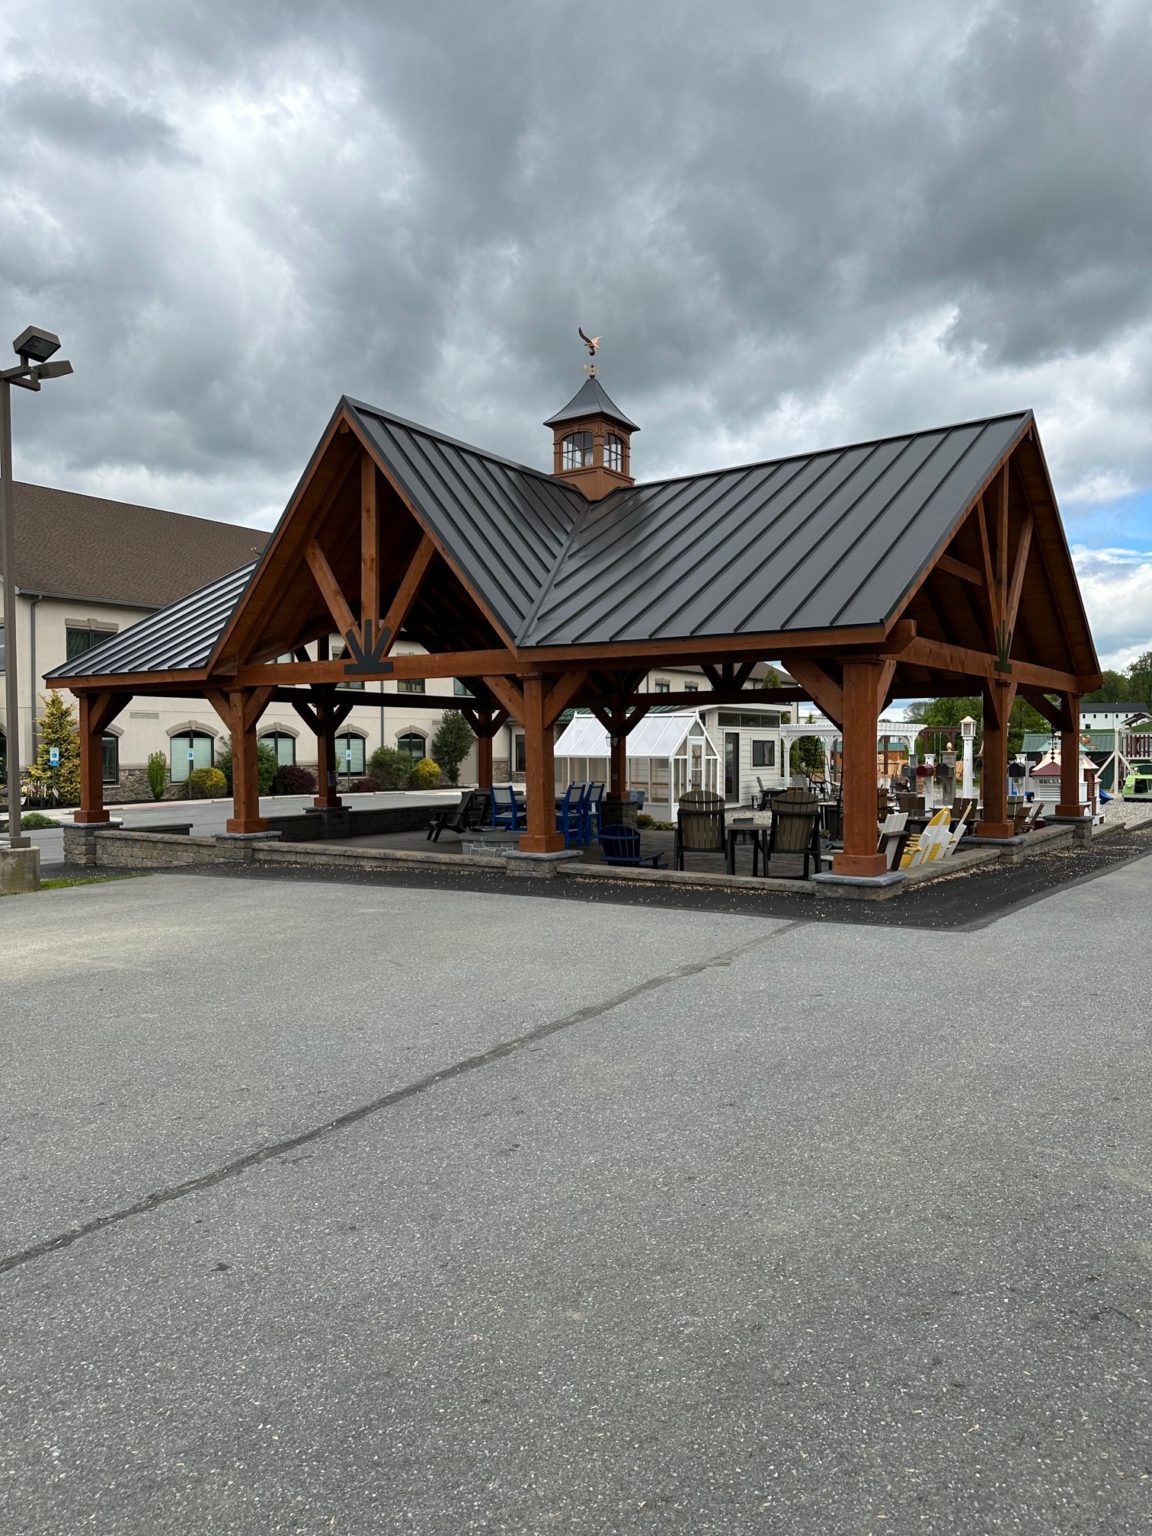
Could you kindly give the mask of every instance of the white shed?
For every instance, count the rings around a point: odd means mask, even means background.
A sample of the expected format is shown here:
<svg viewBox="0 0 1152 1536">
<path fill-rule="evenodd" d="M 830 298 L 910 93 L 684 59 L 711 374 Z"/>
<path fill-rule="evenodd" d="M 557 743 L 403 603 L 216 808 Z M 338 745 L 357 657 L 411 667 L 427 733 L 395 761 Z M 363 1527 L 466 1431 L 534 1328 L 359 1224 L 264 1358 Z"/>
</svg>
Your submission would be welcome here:
<svg viewBox="0 0 1152 1536">
<path fill-rule="evenodd" d="M 673 819 L 677 802 L 690 788 L 703 788 L 720 793 L 720 756 L 697 711 L 646 714 L 628 735 L 628 787 L 645 791 L 645 808 L 661 819 Z M 558 792 L 571 781 L 608 780 L 610 746 L 608 734 L 594 715 L 580 713 L 572 719 L 556 743 L 554 751 Z"/>
</svg>

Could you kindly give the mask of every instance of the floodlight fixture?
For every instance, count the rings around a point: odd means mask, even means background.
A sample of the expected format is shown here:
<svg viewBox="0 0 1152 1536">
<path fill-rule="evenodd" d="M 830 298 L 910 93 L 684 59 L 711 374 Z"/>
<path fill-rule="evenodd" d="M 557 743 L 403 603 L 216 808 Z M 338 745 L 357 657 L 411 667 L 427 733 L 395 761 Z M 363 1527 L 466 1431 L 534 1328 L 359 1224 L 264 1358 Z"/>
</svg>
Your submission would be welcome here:
<svg viewBox="0 0 1152 1536">
<path fill-rule="evenodd" d="M 33 368 L 32 373 L 33 377 L 39 380 L 65 376 L 73 373 L 73 365 L 67 360 L 58 360 L 58 361 L 41 364 Z"/>
<path fill-rule="evenodd" d="M 46 361 L 58 351 L 61 345 L 60 339 L 55 334 L 34 326 L 29 326 L 13 341 L 13 348 L 23 362 L 31 359 L 38 363 Z"/>
</svg>

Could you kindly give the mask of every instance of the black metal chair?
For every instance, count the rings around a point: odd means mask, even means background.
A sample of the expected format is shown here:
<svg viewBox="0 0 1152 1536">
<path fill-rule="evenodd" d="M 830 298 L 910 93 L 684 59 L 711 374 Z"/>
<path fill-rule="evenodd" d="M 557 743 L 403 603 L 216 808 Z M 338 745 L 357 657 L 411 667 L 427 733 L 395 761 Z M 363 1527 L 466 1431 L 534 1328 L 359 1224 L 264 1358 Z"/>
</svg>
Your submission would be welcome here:
<svg viewBox="0 0 1152 1536">
<path fill-rule="evenodd" d="M 685 852 L 702 852 L 726 854 L 725 802 L 723 796 L 704 790 L 690 790 L 679 800 L 674 843 L 675 869 L 683 871 Z"/>
<path fill-rule="evenodd" d="M 450 830 L 459 834 L 483 825 L 487 819 L 489 806 L 489 796 L 487 790 L 467 790 L 463 794 L 458 805 L 435 812 L 428 825 L 427 840 L 438 841 L 443 830 Z"/>
</svg>

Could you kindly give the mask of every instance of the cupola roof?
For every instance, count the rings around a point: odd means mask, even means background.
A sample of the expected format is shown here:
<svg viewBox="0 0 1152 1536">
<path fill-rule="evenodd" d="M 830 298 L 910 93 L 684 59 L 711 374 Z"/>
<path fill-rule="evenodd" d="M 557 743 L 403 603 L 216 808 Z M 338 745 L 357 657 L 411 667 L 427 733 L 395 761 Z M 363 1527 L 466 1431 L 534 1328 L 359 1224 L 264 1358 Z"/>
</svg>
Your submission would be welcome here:
<svg viewBox="0 0 1152 1536">
<path fill-rule="evenodd" d="M 641 430 L 614 403 L 603 388 L 596 376 L 592 374 L 569 403 L 543 423 L 549 427 L 558 427 L 570 422 L 595 417 L 602 417 L 616 423 L 629 431 Z"/>
</svg>

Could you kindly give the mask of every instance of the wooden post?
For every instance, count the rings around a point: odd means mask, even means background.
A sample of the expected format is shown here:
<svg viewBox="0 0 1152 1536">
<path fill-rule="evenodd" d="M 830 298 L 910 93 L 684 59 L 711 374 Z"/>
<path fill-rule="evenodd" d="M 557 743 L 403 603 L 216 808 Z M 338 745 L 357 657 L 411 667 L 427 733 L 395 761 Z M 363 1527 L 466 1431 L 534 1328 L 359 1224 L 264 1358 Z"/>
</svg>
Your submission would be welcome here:
<svg viewBox="0 0 1152 1536">
<path fill-rule="evenodd" d="M 1061 748 L 1060 800 L 1056 808 L 1056 816 L 1080 817 L 1084 814 L 1085 806 L 1080 765 L 1080 737 L 1079 733 L 1080 699 L 1078 695 L 1066 694 L 1062 697 Z"/>
<path fill-rule="evenodd" d="M 844 849 L 833 857 L 833 874 L 873 878 L 886 874 L 887 858 L 877 851 L 877 767 L 876 752 L 879 686 L 881 678 L 881 658 L 845 660 L 843 667 L 843 815 Z"/>
<path fill-rule="evenodd" d="M 613 801 L 625 801 L 628 797 L 627 774 L 627 723 L 625 718 L 620 718 L 614 722 L 615 728 L 610 736 L 610 783 L 607 798 Z"/>
<path fill-rule="evenodd" d="M 493 778 L 493 739 L 490 734 L 477 735 L 477 788 L 491 790 Z"/>
<path fill-rule="evenodd" d="M 1007 817 L 1007 771 L 1009 718 L 1015 693 L 1015 685 L 996 677 L 983 685 L 984 711 L 981 780 L 982 817 L 977 828 L 977 836 L 1003 838 L 1013 836 L 1013 825 Z"/>
<path fill-rule="evenodd" d="M 331 702 L 316 704 L 314 729 L 316 734 L 317 762 L 317 791 L 313 802 L 314 808 L 333 809 L 342 806 L 342 801 L 338 792 L 338 765 L 336 759 L 335 736 L 336 732 L 335 713 Z"/>
<path fill-rule="evenodd" d="M 80 774 L 80 806 L 73 816 L 74 823 L 80 825 L 105 825 L 110 818 L 103 802 L 103 759 L 102 738 L 107 727 L 128 702 L 131 695 L 102 692 L 97 694 L 81 693 L 79 698 Z"/>
<path fill-rule="evenodd" d="M 256 719 L 245 709 L 246 695 L 242 690 L 229 693 L 233 774 L 233 816 L 226 821 L 226 830 L 231 833 L 247 834 L 264 832 L 268 824 L 260 815 L 257 751 Z"/>
<path fill-rule="evenodd" d="M 554 750 L 554 742 L 551 724 L 545 719 L 546 678 L 530 674 L 523 682 L 527 809 L 527 827 L 519 842 L 520 852 L 547 853 L 561 851 L 565 847 L 563 835 L 556 828 Z"/>
</svg>

